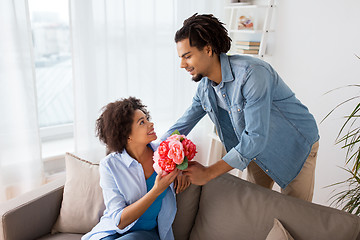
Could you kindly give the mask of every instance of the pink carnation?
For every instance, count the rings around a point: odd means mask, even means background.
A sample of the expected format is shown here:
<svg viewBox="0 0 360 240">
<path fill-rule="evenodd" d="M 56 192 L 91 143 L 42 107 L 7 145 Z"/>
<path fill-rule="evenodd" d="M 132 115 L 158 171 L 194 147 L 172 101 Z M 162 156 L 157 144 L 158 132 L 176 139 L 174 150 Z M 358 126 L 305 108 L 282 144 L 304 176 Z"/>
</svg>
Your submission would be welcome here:
<svg viewBox="0 0 360 240">
<path fill-rule="evenodd" d="M 157 174 L 163 173 L 162 174 L 162 176 L 168 174 L 166 172 L 162 170 L 158 163 L 159 162 L 154 162 L 153 164 L 153 168 Z"/>
<path fill-rule="evenodd" d="M 175 134 L 170 136 L 165 140 L 170 142 L 171 141 L 182 141 L 180 140 L 185 138 L 185 135 L 179 135 Z"/>
<path fill-rule="evenodd" d="M 163 169 L 165 172 L 169 173 L 173 171 L 175 169 L 176 165 L 173 161 L 173 160 L 167 157 L 163 158 L 161 158 L 158 160 L 158 164 L 162 170 Z"/>
<path fill-rule="evenodd" d="M 154 162 L 153 167 L 155 171 L 159 174 L 165 175 L 173 171 L 178 165 L 181 165 L 179 168 L 183 170 L 186 168 L 186 164 L 183 166 L 181 164 L 184 162 L 185 156 L 189 161 L 193 159 L 196 153 L 196 146 L 193 142 L 189 140 L 183 135 L 173 134 L 164 141 L 160 143 L 159 147 L 154 153 L 153 158 Z"/>
<path fill-rule="evenodd" d="M 161 143 L 158 148 L 157 151 L 161 158 L 163 158 L 167 156 L 169 151 L 168 141 L 165 141 L 161 142 Z"/>
<path fill-rule="evenodd" d="M 184 155 L 183 146 L 181 142 L 176 140 L 171 140 L 173 141 L 169 141 L 169 148 L 168 157 L 173 160 L 174 163 L 176 164 L 180 164 L 182 163 L 184 159 Z M 173 136 L 175 136 L 174 134 Z"/>
<path fill-rule="evenodd" d="M 158 151 L 155 151 L 153 157 L 154 162 L 153 164 L 153 168 L 157 174 L 162 174 L 162 176 L 164 176 L 168 174 L 168 172 L 164 171 L 163 170 L 160 166 L 159 163 L 159 161 L 163 161 L 160 158 Z"/>
<path fill-rule="evenodd" d="M 196 149 L 196 145 L 190 140 L 186 138 L 182 141 L 182 144 L 184 148 L 184 153 L 186 157 L 187 157 L 189 161 L 192 160 L 197 152 Z"/>
<path fill-rule="evenodd" d="M 153 155 L 153 161 L 157 163 L 159 161 L 160 157 L 159 153 L 157 152 L 159 151 L 155 151 Z"/>
</svg>

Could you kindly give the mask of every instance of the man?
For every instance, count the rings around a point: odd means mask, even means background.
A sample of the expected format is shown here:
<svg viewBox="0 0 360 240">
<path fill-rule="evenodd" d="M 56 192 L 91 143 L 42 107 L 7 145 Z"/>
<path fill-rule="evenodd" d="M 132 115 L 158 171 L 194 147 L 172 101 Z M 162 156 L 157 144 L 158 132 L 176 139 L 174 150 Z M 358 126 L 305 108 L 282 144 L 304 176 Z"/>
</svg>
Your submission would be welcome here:
<svg viewBox="0 0 360 240">
<path fill-rule="evenodd" d="M 192 162 L 184 173 L 188 176 L 193 184 L 202 185 L 214 178 L 234 168 L 242 170 L 248 168 L 248 180 L 252 182 L 271 189 L 275 180 L 282 189 L 282 193 L 303 199 L 312 202 L 316 158 L 319 138 L 316 122 L 305 106 L 299 101 L 273 68 L 267 63 L 254 57 L 237 55 L 229 56 L 225 54 L 230 48 L 231 41 L 226 30 L 221 22 L 212 15 L 200 15 L 196 14 L 184 21 L 183 27 L 176 32 L 175 39 L 178 54 L 181 59 L 181 66 L 192 75 L 192 79 L 199 84 L 191 106 L 186 111 L 183 115 L 169 130 L 161 139 L 166 139 L 176 128 L 183 134 L 187 135 L 203 116 L 207 113 L 216 126 L 218 134 L 227 151 L 226 155 L 213 165 L 206 167 L 197 162 Z"/>
</svg>

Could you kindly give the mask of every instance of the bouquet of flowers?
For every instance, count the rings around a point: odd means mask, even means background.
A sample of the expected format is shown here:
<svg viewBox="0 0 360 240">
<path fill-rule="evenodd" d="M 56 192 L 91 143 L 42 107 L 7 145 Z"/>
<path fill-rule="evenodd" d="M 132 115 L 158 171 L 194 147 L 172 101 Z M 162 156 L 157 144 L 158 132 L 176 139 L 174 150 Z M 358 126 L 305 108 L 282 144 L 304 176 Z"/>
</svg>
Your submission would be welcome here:
<svg viewBox="0 0 360 240">
<path fill-rule="evenodd" d="M 192 141 L 185 137 L 185 135 L 180 135 L 179 131 L 175 130 L 166 140 L 161 142 L 158 148 L 154 153 L 153 158 L 154 162 L 153 167 L 158 174 L 163 170 L 163 176 L 171 172 L 176 168 L 181 170 L 185 170 L 188 166 L 188 161 L 192 160 L 196 154 L 196 145 Z"/>
</svg>

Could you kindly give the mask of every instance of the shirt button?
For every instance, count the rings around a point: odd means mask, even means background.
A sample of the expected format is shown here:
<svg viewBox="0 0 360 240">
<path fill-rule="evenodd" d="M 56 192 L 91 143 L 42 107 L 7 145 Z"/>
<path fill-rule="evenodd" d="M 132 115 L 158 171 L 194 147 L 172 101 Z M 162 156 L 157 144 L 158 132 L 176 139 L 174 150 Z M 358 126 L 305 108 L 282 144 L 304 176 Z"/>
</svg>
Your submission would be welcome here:
<svg viewBox="0 0 360 240">
<path fill-rule="evenodd" d="M 266 172 L 268 172 L 268 169 L 266 169 Z"/>
<path fill-rule="evenodd" d="M 256 158 L 253 158 L 253 160 L 256 160 Z"/>
<path fill-rule="evenodd" d="M 238 112 L 240 112 L 240 109 L 237 109 Z"/>
<path fill-rule="evenodd" d="M 229 114 L 231 114 L 231 111 L 229 111 Z"/>
<path fill-rule="evenodd" d="M 206 107 L 204 107 L 204 110 L 206 110 Z"/>
<path fill-rule="evenodd" d="M 236 130 L 235 126 L 234 129 L 235 130 Z"/>
<path fill-rule="evenodd" d="M 223 95 L 224 99 L 226 95 L 224 93 Z"/>
</svg>

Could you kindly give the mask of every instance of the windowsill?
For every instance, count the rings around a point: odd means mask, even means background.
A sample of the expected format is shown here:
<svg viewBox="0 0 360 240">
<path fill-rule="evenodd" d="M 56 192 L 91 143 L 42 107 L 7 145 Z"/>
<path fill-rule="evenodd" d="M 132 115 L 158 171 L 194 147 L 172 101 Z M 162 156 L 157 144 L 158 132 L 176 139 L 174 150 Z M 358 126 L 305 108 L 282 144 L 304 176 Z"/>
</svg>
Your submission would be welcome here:
<svg viewBox="0 0 360 240">
<path fill-rule="evenodd" d="M 42 154 L 45 177 L 48 179 L 53 177 L 51 176 L 57 175 L 60 173 L 65 172 L 65 153 L 68 152 L 74 152 L 74 140 L 71 136 L 70 138 L 65 138 L 61 139 L 44 141 L 42 144 Z"/>
<path fill-rule="evenodd" d="M 44 160 L 44 161 L 48 161 L 54 159 L 52 158 L 57 158 L 60 156 L 64 156 L 66 152 L 74 152 L 74 140 L 71 136 L 70 138 L 59 139 L 53 140 L 44 141 L 42 144 L 42 156 Z"/>
</svg>

